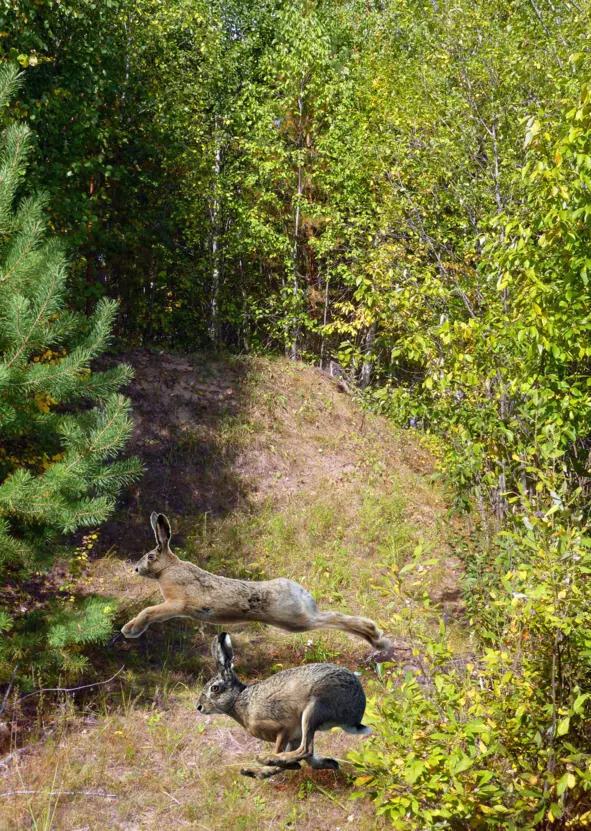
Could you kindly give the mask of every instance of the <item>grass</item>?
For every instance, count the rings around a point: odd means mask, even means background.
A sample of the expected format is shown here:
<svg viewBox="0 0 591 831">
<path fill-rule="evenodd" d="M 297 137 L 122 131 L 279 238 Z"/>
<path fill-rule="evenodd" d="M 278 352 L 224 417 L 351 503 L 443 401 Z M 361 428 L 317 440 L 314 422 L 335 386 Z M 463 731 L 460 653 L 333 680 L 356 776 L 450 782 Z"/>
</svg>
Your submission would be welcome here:
<svg viewBox="0 0 591 831">
<path fill-rule="evenodd" d="M 77 590 L 120 598 L 122 623 L 154 599 L 157 586 L 132 574 L 129 563 L 152 543 L 146 514 L 159 505 L 158 481 L 170 488 L 175 476 L 200 495 L 214 481 L 222 482 L 229 499 L 226 511 L 216 495 L 179 515 L 165 506 L 179 535 L 174 551 L 211 571 L 252 580 L 287 576 L 307 586 L 322 607 L 372 617 L 399 645 L 409 643 L 408 608 L 425 593 L 433 598 L 434 613 L 424 617 L 423 625 L 434 628 L 443 609 L 457 618 L 461 608 L 456 601 L 458 569 L 451 538 L 456 529 L 447 516 L 445 497 L 430 481 L 431 462 L 427 454 L 384 421 L 362 412 L 317 371 L 284 360 L 250 361 L 232 376 L 233 410 L 208 413 L 206 426 L 197 420 L 177 430 L 159 460 L 159 473 L 115 521 L 140 530 L 94 563 L 80 579 Z M 239 768 L 255 756 L 261 744 L 226 716 L 198 716 L 194 706 L 204 680 L 211 674 L 210 641 L 217 628 L 175 619 L 153 627 L 141 638 L 89 653 L 96 676 L 107 678 L 122 665 L 125 669 L 110 686 L 90 691 L 74 705 L 61 696 L 45 698 L 29 748 L 0 770 L 0 792 L 34 791 L 0 798 L 0 828 L 12 831 L 23 829 L 155 829 L 163 827 L 219 829 L 370 829 L 383 827 L 368 800 L 353 800 L 352 769 L 345 761 L 339 771 L 284 772 L 263 783 L 240 777 Z M 366 643 L 340 632 L 326 631 L 294 635 L 257 624 L 231 627 L 239 676 L 250 682 L 274 671 L 310 661 L 336 661 L 359 671 L 368 692 L 381 690 L 375 670 L 366 663 L 369 649 Z M 337 731 L 318 735 L 318 751 L 341 759 L 362 740 Z M 156 424 L 154 435 L 138 435 L 135 452 L 153 452 L 155 438 L 169 426 Z M 421 558 L 410 573 L 403 593 L 393 576 L 420 551 Z M 225 365 L 219 361 L 212 376 L 223 391 Z M 454 630 L 459 649 L 465 648 L 466 636 L 460 621 Z M 195 372 L 202 386 L 205 375 L 195 358 Z M 177 384 L 186 384 L 191 375 L 184 368 Z M 157 375 L 144 357 L 146 376 Z M 219 470 L 202 470 L 198 465 L 220 465 Z M 171 384 L 171 367 L 162 370 Z"/>
<path fill-rule="evenodd" d="M 373 810 L 364 803 L 349 803 L 350 784 L 347 772 L 305 772 L 295 778 L 282 773 L 271 782 L 255 782 L 240 776 L 239 769 L 260 745 L 226 717 L 199 717 L 194 710 L 195 695 L 189 690 L 177 690 L 166 705 L 153 704 L 152 709 L 142 709 L 133 704 L 126 710 L 84 722 L 79 713 L 63 719 L 32 764 L 30 759 L 23 760 L 11 774 L 20 789 L 36 790 L 34 795 L 8 797 L 2 800 L 1 827 L 7 831 L 28 827 L 53 828 L 155 828 L 160 827 L 226 829 L 328 827 L 326 820 L 327 802 L 333 823 L 346 822 L 350 815 L 359 828 L 374 828 Z M 319 739 L 342 758 L 348 746 L 346 738 Z M 337 802 L 327 799 L 318 787 L 325 787 Z M 66 797 L 48 793 L 76 792 Z M 97 794 L 117 794 L 116 800 Z"/>
</svg>

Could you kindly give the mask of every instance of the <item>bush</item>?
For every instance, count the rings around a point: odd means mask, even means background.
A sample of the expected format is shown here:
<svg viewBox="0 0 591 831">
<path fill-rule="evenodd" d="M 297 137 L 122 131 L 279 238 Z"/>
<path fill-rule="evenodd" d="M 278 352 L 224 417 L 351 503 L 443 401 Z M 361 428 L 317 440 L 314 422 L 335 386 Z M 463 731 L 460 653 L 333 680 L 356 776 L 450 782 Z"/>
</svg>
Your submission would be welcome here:
<svg viewBox="0 0 591 831">
<path fill-rule="evenodd" d="M 380 813 L 391 819 L 394 828 L 449 829 L 478 829 L 581 828 L 591 826 L 591 734 L 587 719 L 591 696 L 591 611 L 588 575 L 591 571 L 591 538 L 572 521 L 571 511 L 555 497 L 543 516 L 525 515 L 513 530 L 503 533 L 497 543 L 495 563 L 498 575 L 482 587 L 471 611 L 478 636 L 476 653 L 468 662 L 457 662 L 447 644 L 447 634 L 443 624 L 439 640 L 425 637 L 414 646 L 422 677 L 395 671 L 384 680 L 382 694 L 372 700 L 376 737 L 361 751 L 349 755 L 361 773 L 356 782 L 370 790 Z M 396 579 L 394 589 L 399 592 L 403 581 Z"/>
</svg>

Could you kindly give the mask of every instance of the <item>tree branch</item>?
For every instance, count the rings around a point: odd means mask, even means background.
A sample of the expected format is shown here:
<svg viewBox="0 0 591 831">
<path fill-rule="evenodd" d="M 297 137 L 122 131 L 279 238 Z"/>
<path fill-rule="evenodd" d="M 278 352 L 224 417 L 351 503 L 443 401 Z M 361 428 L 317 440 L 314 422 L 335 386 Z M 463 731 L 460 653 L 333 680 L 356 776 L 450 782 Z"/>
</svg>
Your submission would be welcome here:
<svg viewBox="0 0 591 831">
<path fill-rule="evenodd" d="M 30 790 L 8 791 L 0 794 L 0 798 L 18 795 L 40 795 L 56 797 L 69 796 L 95 796 L 110 799 L 116 799 L 120 798 L 119 795 L 99 792 L 75 791 L 46 791 Z"/>
<path fill-rule="evenodd" d="M 72 688 L 44 688 L 28 694 L 17 699 L 17 703 L 34 696 L 47 692 L 64 692 L 68 693 L 107 684 L 113 680 L 126 668 L 123 666 L 112 676 L 106 680 Z"/>
</svg>

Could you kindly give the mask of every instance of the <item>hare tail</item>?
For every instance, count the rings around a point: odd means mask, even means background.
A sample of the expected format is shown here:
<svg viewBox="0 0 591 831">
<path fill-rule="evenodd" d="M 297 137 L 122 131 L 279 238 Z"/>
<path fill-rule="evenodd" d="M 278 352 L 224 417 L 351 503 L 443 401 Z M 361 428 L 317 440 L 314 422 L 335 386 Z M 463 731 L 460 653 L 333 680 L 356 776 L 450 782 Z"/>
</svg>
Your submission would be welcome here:
<svg viewBox="0 0 591 831">
<path fill-rule="evenodd" d="M 344 731 L 351 734 L 356 735 L 369 735 L 373 732 L 369 727 L 360 723 L 360 724 L 353 726 L 341 726 Z"/>
</svg>

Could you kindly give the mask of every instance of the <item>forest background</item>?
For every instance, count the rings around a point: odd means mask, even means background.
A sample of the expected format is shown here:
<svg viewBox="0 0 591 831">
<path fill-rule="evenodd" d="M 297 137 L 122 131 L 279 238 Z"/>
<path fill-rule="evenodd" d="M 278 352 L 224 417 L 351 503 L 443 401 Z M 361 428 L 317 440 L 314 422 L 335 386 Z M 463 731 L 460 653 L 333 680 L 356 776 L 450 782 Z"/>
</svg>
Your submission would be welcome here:
<svg viewBox="0 0 591 831">
<path fill-rule="evenodd" d="M 351 2 L 90 0 L 5 2 L 0 6 L 1 62 L 24 70 L 4 119 L 8 130 L 26 122 L 33 132 L 28 168 L 20 158 L 3 204 L 9 214 L 21 192 L 44 192 L 49 233 L 66 242 L 71 262 L 46 331 L 64 308 L 68 314 L 30 350 L 21 374 L 35 361 L 38 384 L 67 358 L 72 386 L 33 394 L 41 451 L 21 440 L 31 409 L 5 407 L 0 514 L 4 574 L 35 566 L 39 538 L 97 524 L 109 512 L 119 488 L 140 473 L 134 463 L 112 463 L 129 429 L 125 401 L 116 392 L 129 375 L 123 366 L 79 387 L 90 361 L 113 335 L 118 344 L 258 353 L 272 351 L 326 366 L 335 361 L 371 407 L 430 436 L 459 508 L 478 515 L 482 542 L 466 561 L 466 604 L 477 633 L 478 655 L 468 669 L 450 671 L 444 636 L 428 645 L 434 662 L 448 669 L 427 692 L 411 680 L 391 691 L 380 747 L 357 755 L 364 786 L 395 825 L 415 815 L 430 827 L 542 827 L 583 827 L 590 815 L 591 758 L 586 718 L 591 650 L 588 574 L 591 568 L 591 541 L 588 535 L 591 328 L 589 227 L 591 170 L 590 27 L 588 2 L 565 0 L 394 0 Z M 50 414 L 71 395 L 101 405 L 84 413 L 87 448 L 114 423 L 95 460 L 83 455 L 75 418 L 49 441 Z M 85 663 L 65 649 L 77 627 L 62 620 L 52 636 L 61 672 L 81 672 Z M 30 631 L 5 607 L 0 624 L 25 655 Z M 29 513 L 52 476 L 61 510 Z M 5 325 L 0 395 L 14 361 L 12 329 Z M 17 657 L 6 639 L 0 647 L 1 679 L 8 684 Z M 95 620 L 95 638 L 105 638 L 111 621 L 90 604 L 80 613 Z M 77 485 L 61 478 L 75 469 L 66 453 L 78 453 Z M 10 227 L 4 225 L 4 273 L 8 275 Z M 5 292 L 35 293 L 28 281 Z M 3 323 L 19 310 L 6 302 Z M 410 758 L 398 761 L 401 744 L 409 748 Z M 9 142 L 3 161 L 17 157 Z"/>
</svg>

